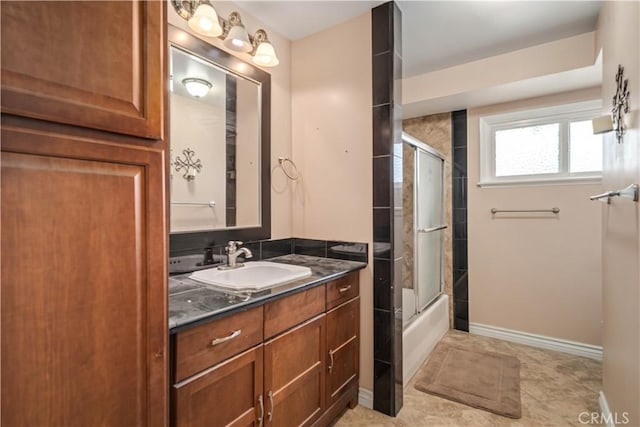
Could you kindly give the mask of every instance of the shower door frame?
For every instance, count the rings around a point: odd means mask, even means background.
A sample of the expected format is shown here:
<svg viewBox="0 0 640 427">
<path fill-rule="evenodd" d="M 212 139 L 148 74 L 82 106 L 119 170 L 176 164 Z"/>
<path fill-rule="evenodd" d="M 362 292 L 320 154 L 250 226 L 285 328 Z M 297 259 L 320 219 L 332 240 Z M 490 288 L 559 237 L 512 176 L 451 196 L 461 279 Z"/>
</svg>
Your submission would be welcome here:
<svg viewBox="0 0 640 427">
<path fill-rule="evenodd" d="M 407 143 L 415 149 L 416 153 L 414 157 L 414 184 L 413 189 L 414 207 L 413 230 L 413 251 L 414 265 L 413 284 L 415 303 L 415 311 L 405 326 L 407 326 L 433 303 L 444 293 L 445 277 L 445 250 L 444 246 L 445 238 L 445 230 L 449 227 L 446 223 L 445 201 L 446 196 L 445 169 L 446 157 L 440 152 L 432 147 L 404 132 L 403 131 L 402 136 L 403 143 Z M 442 231 L 440 246 L 440 281 L 438 293 L 423 306 L 421 306 L 419 294 L 420 290 L 417 271 L 418 259 L 418 217 L 417 213 L 418 209 L 419 169 L 419 151 L 422 151 L 437 158 L 442 162 L 441 175 L 441 198 L 442 208 L 440 221 L 440 225 L 437 229 L 429 232 Z"/>
</svg>

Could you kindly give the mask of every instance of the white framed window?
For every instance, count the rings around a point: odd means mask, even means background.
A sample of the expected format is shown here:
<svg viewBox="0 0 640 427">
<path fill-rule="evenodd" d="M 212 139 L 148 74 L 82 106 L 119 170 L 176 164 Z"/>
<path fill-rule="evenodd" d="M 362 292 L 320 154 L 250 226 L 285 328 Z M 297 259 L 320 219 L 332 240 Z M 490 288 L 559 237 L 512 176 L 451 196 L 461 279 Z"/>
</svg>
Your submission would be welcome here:
<svg viewBox="0 0 640 427">
<path fill-rule="evenodd" d="M 579 182 L 580 181 L 591 182 L 600 180 L 602 173 L 602 135 L 592 135 L 591 119 L 601 115 L 601 101 L 598 100 L 481 117 L 480 122 L 480 186 L 549 183 Z"/>
</svg>

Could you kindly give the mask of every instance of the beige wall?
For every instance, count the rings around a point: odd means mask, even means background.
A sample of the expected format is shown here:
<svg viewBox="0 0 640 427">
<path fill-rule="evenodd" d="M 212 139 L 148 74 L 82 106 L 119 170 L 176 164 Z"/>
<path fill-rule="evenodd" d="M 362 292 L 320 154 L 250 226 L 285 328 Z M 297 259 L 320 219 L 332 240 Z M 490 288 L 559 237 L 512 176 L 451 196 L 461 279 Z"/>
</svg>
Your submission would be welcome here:
<svg viewBox="0 0 640 427">
<path fill-rule="evenodd" d="M 240 12 L 244 24 L 248 31 L 253 32 L 260 28 L 266 29 L 271 42 L 275 47 L 280 63 L 277 67 L 263 69 L 271 74 L 271 157 L 272 173 L 271 210 L 271 234 L 273 239 L 290 237 L 292 233 L 291 204 L 291 186 L 289 182 L 281 180 L 276 167 L 278 163 L 277 158 L 281 156 L 291 157 L 291 41 L 278 34 L 276 30 L 265 24 L 233 3 L 226 1 L 213 1 L 212 3 L 219 15 L 225 18 L 234 10 Z M 193 33 L 189 28 L 186 21 L 179 17 L 169 3 L 168 8 L 168 22 L 247 62 L 251 63 L 250 55 L 230 51 L 224 47 L 221 40 L 217 38 L 210 38 Z"/>
<path fill-rule="evenodd" d="M 603 390 L 612 413 L 622 420 L 624 412 L 628 412 L 629 425 L 640 426 L 640 212 L 639 204 L 626 200 L 612 199 L 611 204 L 602 206 L 604 231 L 603 238 L 603 343 L 604 350 L 603 369 Z M 611 100 L 616 91 L 615 75 L 619 64 L 624 65 L 624 77 L 629 79 L 630 97 L 629 101 L 630 113 L 627 118 L 628 129 L 623 143 L 617 144 L 614 134 L 610 133 L 605 136 L 605 163 L 603 185 L 606 190 L 619 189 L 640 181 L 640 3 L 636 2 L 604 2 L 598 25 L 598 44 L 603 48 L 603 83 L 602 88 L 603 114 L 608 114 Z"/>
<path fill-rule="evenodd" d="M 468 110 L 468 222 L 469 266 L 469 318 L 471 322 L 594 345 L 601 345 L 601 215 L 600 206 L 589 200 L 589 196 L 600 192 L 602 188 L 600 184 L 556 185 L 480 188 L 476 185 L 479 181 L 479 117 L 484 116 L 599 98 L 601 91 L 597 88 L 475 109 Z M 560 214 L 543 218 L 509 217 L 492 218 L 490 211 L 492 207 L 506 209 L 538 209 L 560 207 Z"/>
<path fill-rule="evenodd" d="M 293 42 L 292 56 L 293 158 L 300 172 L 300 179 L 295 182 L 293 204 L 293 235 L 299 237 L 356 241 L 372 244 L 372 137 L 371 16 L 367 14 L 303 39 Z M 371 253 L 369 267 L 361 272 L 361 337 L 360 386 L 369 390 L 373 388 L 373 370 L 372 315 L 373 311 Z"/>
</svg>

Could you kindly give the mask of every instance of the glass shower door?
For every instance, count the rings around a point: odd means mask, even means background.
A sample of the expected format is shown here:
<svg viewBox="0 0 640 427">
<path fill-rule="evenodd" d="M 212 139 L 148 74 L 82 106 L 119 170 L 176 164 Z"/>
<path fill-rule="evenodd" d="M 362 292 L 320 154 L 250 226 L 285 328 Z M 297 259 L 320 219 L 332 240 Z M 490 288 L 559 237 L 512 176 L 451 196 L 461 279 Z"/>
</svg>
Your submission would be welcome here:
<svg viewBox="0 0 640 427">
<path fill-rule="evenodd" d="M 426 151 L 420 149 L 416 151 L 415 218 L 415 247 L 417 311 L 421 311 L 442 293 L 443 273 L 443 242 L 445 229 L 443 204 L 444 194 L 443 178 L 444 160 Z"/>
</svg>

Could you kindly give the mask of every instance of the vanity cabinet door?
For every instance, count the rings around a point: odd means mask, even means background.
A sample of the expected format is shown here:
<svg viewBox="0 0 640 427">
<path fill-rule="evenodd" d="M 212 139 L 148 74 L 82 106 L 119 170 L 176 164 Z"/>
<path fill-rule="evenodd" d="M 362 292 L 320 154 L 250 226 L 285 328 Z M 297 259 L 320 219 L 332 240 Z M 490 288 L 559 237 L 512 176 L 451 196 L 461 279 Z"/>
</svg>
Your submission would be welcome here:
<svg viewBox="0 0 640 427">
<path fill-rule="evenodd" d="M 261 418 L 266 413 L 262 394 L 263 386 L 263 347 L 260 345 L 173 386 L 172 390 L 173 396 L 172 425 L 176 427 L 216 427 L 220 426 L 243 427 L 261 425 Z"/>
<path fill-rule="evenodd" d="M 327 366 L 327 406 L 331 406 L 335 402 L 353 385 L 358 382 L 359 366 L 359 298 L 356 298 L 332 310 L 327 313 L 327 353 L 328 357 Z"/>
<path fill-rule="evenodd" d="M 167 358 L 166 219 L 163 181 L 165 160 L 163 151 L 142 146 L 128 146 L 91 136 L 57 132 L 52 127 L 31 128 L 16 126 L 29 119 L 9 120 L 2 117 L 1 191 L 1 378 L 1 424 L 8 426 L 165 426 L 168 391 Z"/>
<path fill-rule="evenodd" d="M 325 327 L 326 316 L 323 314 L 265 343 L 264 366 L 265 371 L 264 378 L 266 425 L 281 427 L 310 425 L 321 416 L 325 408 L 325 353 L 326 334 Z"/>
<path fill-rule="evenodd" d="M 2 83 L 1 100 L 2 111 L 6 113 L 158 140 L 163 138 L 164 91 L 163 68 L 166 46 L 165 1 L 62 1 L 46 2 L 20 1 L 2 2 L 1 15 L 1 79 Z"/>
</svg>

